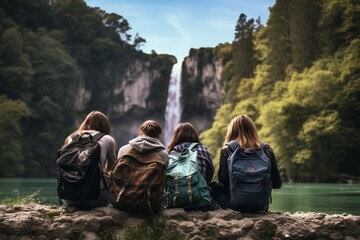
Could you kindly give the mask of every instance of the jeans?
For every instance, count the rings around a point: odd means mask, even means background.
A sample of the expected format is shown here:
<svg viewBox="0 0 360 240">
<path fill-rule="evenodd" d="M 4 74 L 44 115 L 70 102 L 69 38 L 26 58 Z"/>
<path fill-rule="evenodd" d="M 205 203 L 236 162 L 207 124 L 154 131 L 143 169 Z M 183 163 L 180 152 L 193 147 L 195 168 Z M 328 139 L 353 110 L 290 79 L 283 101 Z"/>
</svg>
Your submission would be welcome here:
<svg viewBox="0 0 360 240">
<path fill-rule="evenodd" d="M 105 207 L 109 204 L 108 189 L 105 188 L 100 190 L 100 194 L 98 198 L 93 200 L 72 200 L 60 199 L 61 204 L 65 206 L 72 207 L 76 207 L 83 210 L 87 210 L 92 209 L 98 207 Z"/>
</svg>

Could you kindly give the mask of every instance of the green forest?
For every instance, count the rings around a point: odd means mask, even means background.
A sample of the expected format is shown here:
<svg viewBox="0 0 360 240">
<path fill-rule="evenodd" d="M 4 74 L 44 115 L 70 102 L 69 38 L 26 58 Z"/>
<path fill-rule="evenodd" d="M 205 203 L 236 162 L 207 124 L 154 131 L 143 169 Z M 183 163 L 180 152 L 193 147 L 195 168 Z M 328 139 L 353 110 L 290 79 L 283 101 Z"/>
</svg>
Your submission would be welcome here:
<svg viewBox="0 0 360 240">
<path fill-rule="evenodd" d="M 248 19 L 244 13 L 240 15 L 236 24 L 234 40 L 231 44 L 218 46 L 215 50 L 222 59 L 224 66 L 223 76 L 226 92 L 225 104 L 218 110 L 211 129 L 201 133 L 201 140 L 209 149 L 217 166 L 221 147 L 223 146 L 228 124 L 235 115 L 247 114 L 255 121 L 261 140 L 271 145 L 275 152 L 283 179 L 292 182 L 336 182 L 341 175 L 360 176 L 360 60 L 360 5 L 358 1 L 348 0 L 277 0 L 275 5 L 270 8 L 270 15 L 265 27 L 259 19 Z"/>
<path fill-rule="evenodd" d="M 56 176 L 56 153 L 67 135 L 75 130 L 75 120 L 82 119 L 89 112 L 95 109 L 104 109 L 105 102 L 100 94 L 92 94 L 84 109 L 77 109 L 75 97 L 80 86 L 91 92 L 105 92 L 112 87 L 114 76 L 120 71 L 126 71 L 128 64 L 135 59 L 149 60 L 157 68 L 171 68 L 172 63 L 165 57 L 154 53 L 145 55 L 139 48 L 146 41 L 137 34 L 133 36 L 129 35 L 130 26 L 127 20 L 120 15 L 112 13 L 107 13 L 100 9 L 88 7 L 83 0 L 0 0 L 0 177 L 51 177 Z M 108 65 L 122 66 L 118 69 L 105 71 Z"/>
<path fill-rule="evenodd" d="M 270 9 L 270 16 L 265 25 L 260 19 L 248 19 L 245 13 L 241 13 L 234 25 L 234 39 L 232 43 L 221 43 L 213 49 L 214 55 L 221 59 L 224 68 L 222 76 L 225 93 L 225 102 L 218 110 L 211 128 L 201 134 L 201 142 L 209 148 L 215 165 L 218 165 L 219 155 L 230 120 L 238 114 L 247 114 L 255 121 L 261 140 L 272 145 L 278 160 L 278 165 L 284 180 L 298 182 L 336 182 L 341 175 L 360 176 L 360 91 L 360 4 L 354 0 L 278 0 Z M 109 63 L 126 67 L 133 58 L 150 59 L 157 67 L 169 65 L 161 55 L 143 53 L 139 48 L 147 41 L 138 35 L 130 36 L 130 23 L 119 14 L 107 13 L 100 9 L 88 7 L 83 0 L 1 0 L 0 5 L 0 177 L 51 177 L 56 175 L 55 160 L 56 152 L 66 136 L 74 129 L 74 122 L 92 109 L 102 109 L 100 96 L 92 95 L 88 105 L 82 111 L 76 108 L 74 98 L 79 85 L 90 89 L 105 89 L 111 87 L 111 75 L 103 74 Z"/>
</svg>

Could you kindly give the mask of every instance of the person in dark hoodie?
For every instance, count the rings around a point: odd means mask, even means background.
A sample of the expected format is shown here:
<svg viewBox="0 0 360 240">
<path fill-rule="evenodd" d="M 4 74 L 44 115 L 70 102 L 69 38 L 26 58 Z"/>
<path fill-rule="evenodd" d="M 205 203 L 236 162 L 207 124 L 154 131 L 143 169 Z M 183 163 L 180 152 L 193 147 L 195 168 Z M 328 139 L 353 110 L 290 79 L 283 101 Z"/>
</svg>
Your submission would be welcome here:
<svg viewBox="0 0 360 240">
<path fill-rule="evenodd" d="M 159 149 L 158 153 L 166 164 L 168 160 L 168 154 L 163 144 L 161 143 L 160 138 L 162 131 L 161 127 L 157 121 L 151 120 L 147 120 L 141 125 L 139 133 L 137 137 L 129 141 L 129 144 L 122 146 L 119 150 L 118 155 L 118 159 L 122 157 L 130 148 L 133 148 L 140 153 L 145 153 L 151 151 L 155 149 Z"/>
</svg>

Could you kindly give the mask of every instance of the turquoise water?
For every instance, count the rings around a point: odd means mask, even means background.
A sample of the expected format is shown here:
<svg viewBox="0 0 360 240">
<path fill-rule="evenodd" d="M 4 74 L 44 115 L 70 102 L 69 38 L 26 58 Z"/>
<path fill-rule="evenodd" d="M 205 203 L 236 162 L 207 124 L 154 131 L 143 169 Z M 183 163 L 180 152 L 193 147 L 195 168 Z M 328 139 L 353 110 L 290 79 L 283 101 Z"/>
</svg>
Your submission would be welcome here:
<svg viewBox="0 0 360 240">
<path fill-rule="evenodd" d="M 32 178 L 31 179 L 25 178 L 0 178 L 0 202 L 6 198 L 14 198 L 27 196 L 35 192 L 39 191 L 40 192 L 36 195 L 36 199 L 45 204 L 57 204 L 59 203 L 57 195 L 56 187 L 57 183 L 56 182 L 56 178 L 52 179 L 46 179 L 40 178 L 42 179 Z"/>
<path fill-rule="evenodd" d="M 350 213 L 351 214 L 360 216 L 360 185 L 354 184 L 315 184 L 293 183 L 294 184 L 285 183 L 282 188 L 273 190 L 272 199 L 272 203 L 270 206 L 270 211 L 274 211 L 289 212 L 293 213 L 297 211 L 308 212 L 322 212 L 332 214 Z M 4 199 L 9 197 L 13 198 L 26 196 L 40 190 L 40 191 L 36 198 L 45 204 L 58 204 L 58 201 L 56 189 L 56 179 L 24 179 L 19 178 L 15 179 L 0 179 L 0 202 Z"/>
<path fill-rule="evenodd" d="M 270 211 L 287 211 L 292 213 L 297 211 L 310 212 L 322 212 L 332 214 L 351 213 L 351 214 L 360 216 L 360 184 L 313 184 L 295 183 L 291 184 L 287 184 L 284 184 L 282 188 L 278 190 L 276 189 L 272 191 L 272 203 L 270 206 Z"/>
</svg>

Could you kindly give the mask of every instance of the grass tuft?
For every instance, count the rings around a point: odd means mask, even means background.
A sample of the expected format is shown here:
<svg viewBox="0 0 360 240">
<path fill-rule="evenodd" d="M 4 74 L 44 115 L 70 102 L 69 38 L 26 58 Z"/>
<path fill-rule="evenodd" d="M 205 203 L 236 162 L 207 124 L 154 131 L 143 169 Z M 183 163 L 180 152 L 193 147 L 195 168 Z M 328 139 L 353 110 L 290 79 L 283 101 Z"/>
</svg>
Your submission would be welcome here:
<svg viewBox="0 0 360 240">
<path fill-rule="evenodd" d="M 52 209 L 48 211 L 43 214 L 44 217 L 47 217 L 52 218 L 56 216 L 59 216 L 61 214 L 61 210 L 59 209 Z"/>
<path fill-rule="evenodd" d="M 15 197 L 17 198 L 6 198 L 1 201 L 1 204 L 5 205 L 12 206 L 16 205 L 21 204 L 35 203 L 40 204 L 41 202 L 37 197 L 41 190 L 37 190 L 29 195 L 20 197 L 20 196 Z"/>
</svg>

